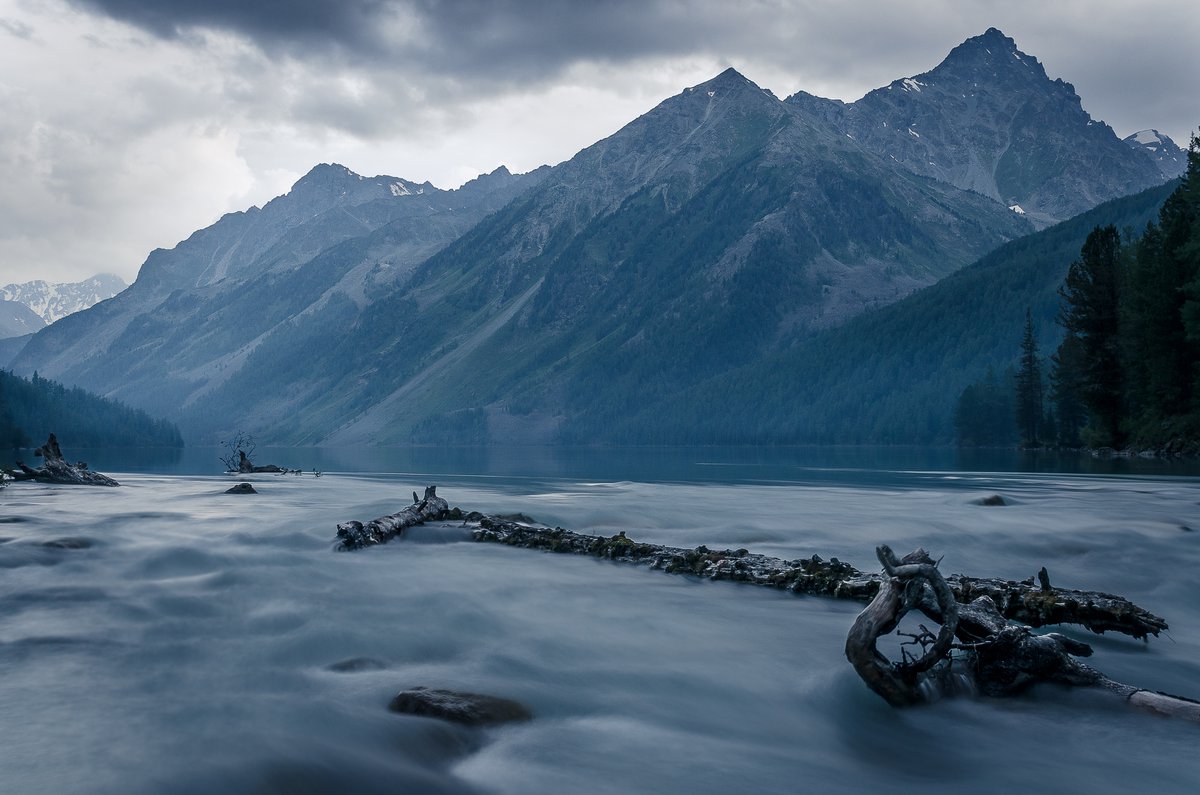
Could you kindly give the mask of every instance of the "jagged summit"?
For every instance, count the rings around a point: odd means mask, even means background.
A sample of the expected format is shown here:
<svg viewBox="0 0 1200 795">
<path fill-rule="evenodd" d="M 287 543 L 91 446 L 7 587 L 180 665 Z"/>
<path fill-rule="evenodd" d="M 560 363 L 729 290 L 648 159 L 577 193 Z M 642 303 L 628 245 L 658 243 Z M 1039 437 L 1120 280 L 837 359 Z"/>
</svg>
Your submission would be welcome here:
<svg viewBox="0 0 1200 795">
<path fill-rule="evenodd" d="M 1021 51 L 1014 40 L 993 27 L 988 29 L 984 34 L 970 38 L 953 49 L 937 67 L 918 77 L 933 81 L 951 79 L 956 79 L 964 82 L 1018 80 L 1029 83 L 1041 83 L 1049 80 L 1044 68 L 1037 58 Z M 1069 84 L 1064 84 L 1074 95 L 1074 88 Z"/>
<path fill-rule="evenodd" d="M 128 286 L 119 276 L 109 273 L 101 273 L 79 282 L 69 283 L 50 283 L 43 280 L 36 280 L 19 284 L 8 284 L 0 289 L 0 300 L 19 302 L 29 308 L 47 324 L 52 323 L 66 316 L 90 307 L 119 293 Z"/>
<path fill-rule="evenodd" d="M 1048 77 L 1040 61 L 1018 49 L 1016 42 L 995 27 L 956 46 L 934 69 L 912 77 L 902 78 L 869 93 L 855 103 L 843 104 L 799 92 L 787 101 L 803 115 L 830 123 L 865 149 L 922 175 L 988 196 L 1041 227 L 1072 216 L 1106 200 L 1148 188 L 1164 179 L 1152 157 L 1130 151 L 1108 126 L 1089 117 L 1071 83 Z"/>
<path fill-rule="evenodd" d="M 1142 152 L 1150 157 L 1155 163 L 1164 179 L 1172 179 L 1181 176 L 1187 169 L 1187 153 L 1168 136 L 1154 129 L 1146 129 L 1134 133 L 1123 139 L 1124 143 L 1134 150 Z"/>
</svg>

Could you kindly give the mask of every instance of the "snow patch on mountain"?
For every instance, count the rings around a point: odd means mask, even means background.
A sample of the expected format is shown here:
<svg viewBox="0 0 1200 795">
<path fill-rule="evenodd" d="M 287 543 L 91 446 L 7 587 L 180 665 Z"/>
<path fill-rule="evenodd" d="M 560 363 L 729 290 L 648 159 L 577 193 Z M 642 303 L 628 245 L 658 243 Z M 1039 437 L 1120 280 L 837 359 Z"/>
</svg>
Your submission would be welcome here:
<svg viewBox="0 0 1200 795">
<path fill-rule="evenodd" d="M 69 283 L 50 283 L 43 280 L 9 284 L 0 289 L 0 300 L 14 301 L 25 305 L 48 324 L 114 296 L 126 288 L 126 283 L 118 276 L 111 274 L 99 274 L 81 282 Z"/>
</svg>

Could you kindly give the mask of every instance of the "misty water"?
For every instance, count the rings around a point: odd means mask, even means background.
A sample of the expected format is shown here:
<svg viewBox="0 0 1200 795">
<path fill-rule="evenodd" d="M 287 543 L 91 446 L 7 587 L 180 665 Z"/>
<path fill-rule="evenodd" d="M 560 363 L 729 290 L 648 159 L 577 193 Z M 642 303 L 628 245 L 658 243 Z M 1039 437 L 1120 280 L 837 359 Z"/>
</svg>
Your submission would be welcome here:
<svg viewBox="0 0 1200 795">
<path fill-rule="evenodd" d="M 949 451 L 314 451 L 260 451 L 257 458 L 306 469 L 305 476 L 253 475 L 259 495 L 224 495 L 234 479 L 212 473 L 214 450 L 176 454 L 88 451 L 84 457 L 125 484 L 115 489 L 15 484 L 0 492 L 0 793 L 60 793 L 632 793 L 937 791 L 1194 792 L 1200 778 L 1199 727 L 1133 711 L 1108 696 L 1048 687 L 1008 700 L 962 699 L 909 710 L 892 710 L 859 681 L 843 657 L 844 634 L 861 605 L 721 582 L 706 582 L 590 559 L 468 543 L 461 528 L 420 528 L 392 544 L 349 554 L 331 550 L 336 522 L 394 513 L 430 482 L 454 505 L 493 513 L 520 512 L 573 530 L 683 546 L 740 547 L 787 558 L 831 555 L 872 570 L 875 545 L 930 549 L 946 571 L 1024 579 L 1045 564 L 1055 585 L 1119 592 L 1170 621 L 1170 634 L 1147 643 L 1067 629 L 1096 648 L 1091 663 L 1114 678 L 1142 687 L 1200 698 L 1200 479 L 1194 469 L 1152 462 L 960 457 Z M 396 691 L 416 686 L 445 687 L 518 699 L 534 712 L 533 721 L 481 730 L 386 710 Z M 1005 508 L 975 504 L 990 493 L 1005 497 Z"/>
</svg>

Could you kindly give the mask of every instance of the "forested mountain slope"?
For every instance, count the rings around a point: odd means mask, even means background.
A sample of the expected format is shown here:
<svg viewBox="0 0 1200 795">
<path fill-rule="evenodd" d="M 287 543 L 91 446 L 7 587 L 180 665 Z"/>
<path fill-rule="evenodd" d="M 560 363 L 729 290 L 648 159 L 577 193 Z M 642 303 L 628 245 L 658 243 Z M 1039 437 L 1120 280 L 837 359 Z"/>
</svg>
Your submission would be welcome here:
<svg viewBox="0 0 1200 795">
<path fill-rule="evenodd" d="M 972 265 L 902 301 L 861 316 L 838 328 L 818 334 L 775 356 L 749 364 L 661 402 L 577 420 L 565 430 L 566 441 L 599 439 L 611 443 L 739 443 L 922 444 L 954 442 L 954 404 L 965 386 L 982 378 L 990 366 L 1000 372 L 1016 362 L 1027 307 L 1032 311 L 1041 350 L 1047 357 L 1063 334 L 1055 322 L 1059 306 L 1058 289 L 1088 234 L 1096 227 L 1110 224 L 1134 234 L 1142 231 L 1177 184 L 1172 182 L 1123 199 L 1113 200 L 1075 218 L 1003 246 Z"/>
<path fill-rule="evenodd" d="M 30 379 L 25 379 L 0 369 L 0 451 L 6 451 L 14 447 L 42 444 L 50 433 L 58 435 L 73 448 L 90 447 L 177 447 L 182 445 L 181 433 L 173 424 L 154 418 L 143 412 L 113 401 L 103 399 L 77 388 L 69 388 L 36 375 Z M 7 466 L 12 462 L 0 452 L 0 465 Z"/>
</svg>

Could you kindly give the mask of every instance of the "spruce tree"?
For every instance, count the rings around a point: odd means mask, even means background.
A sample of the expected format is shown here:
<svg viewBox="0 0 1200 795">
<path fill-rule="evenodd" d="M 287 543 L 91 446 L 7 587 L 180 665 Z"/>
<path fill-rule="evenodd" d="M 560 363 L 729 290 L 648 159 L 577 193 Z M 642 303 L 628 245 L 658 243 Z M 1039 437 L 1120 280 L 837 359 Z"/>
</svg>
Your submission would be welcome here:
<svg viewBox="0 0 1200 795">
<path fill-rule="evenodd" d="M 1092 230 L 1082 247 L 1080 258 L 1071 264 L 1064 284 L 1059 293 L 1064 302 L 1058 319 L 1069 337 L 1074 337 L 1080 348 L 1076 371 L 1070 375 L 1079 400 L 1088 411 L 1091 419 L 1088 429 L 1091 443 L 1121 447 L 1125 440 L 1125 380 L 1120 353 L 1120 333 L 1119 311 L 1122 271 L 1122 256 L 1119 233 L 1112 225 Z"/>
<path fill-rule="evenodd" d="M 1021 354 L 1016 379 L 1016 420 L 1022 447 L 1037 447 L 1041 445 L 1041 425 L 1044 413 L 1043 404 L 1043 388 L 1037 343 L 1034 332 L 1031 310 L 1027 308 L 1025 329 L 1021 345 Z"/>
</svg>

